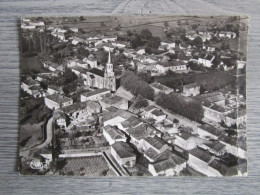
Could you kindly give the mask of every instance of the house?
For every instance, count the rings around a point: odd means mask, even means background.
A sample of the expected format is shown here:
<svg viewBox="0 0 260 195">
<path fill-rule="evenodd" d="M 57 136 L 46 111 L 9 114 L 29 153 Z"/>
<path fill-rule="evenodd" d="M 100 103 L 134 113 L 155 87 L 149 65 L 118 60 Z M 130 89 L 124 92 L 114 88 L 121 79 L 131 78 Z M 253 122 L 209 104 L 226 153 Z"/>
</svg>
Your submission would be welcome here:
<svg viewBox="0 0 260 195">
<path fill-rule="evenodd" d="M 62 95 L 57 94 L 53 94 L 48 96 L 47 96 L 44 98 L 45 104 L 48 108 L 53 109 L 57 109 L 59 108 L 68 106 L 73 104 L 73 100 L 70 98 L 66 97 Z"/>
<path fill-rule="evenodd" d="M 150 125 L 148 124 L 140 124 L 142 125 L 138 125 L 138 126 L 126 129 L 125 132 L 129 137 L 130 135 L 130 142 L 135 145 L 137 149 L 141 151 L 143 147 L 143 139 L 147 137 L 155 137 L 153 136 L 161 137 L 162 135 L 162 133 Z"/>
<path fill-rule="evenodd" d="M 154 90 L 156 94 L 160 93 L 161 92 L 167 94 L 169 94 L 175 91 L 173 89 L 159 83 L 151 83 L 150 85 Z"/>
<path fill-rule="evenodd" d="M 81 95 L 81 102 L 83 102 L 89 100 L 93 101 L 97 101 L 101 99 L 102 99 L 102 95 L 109 94 L 111 93 L 109 89 L 108 89 L 102 88 L 104 89 L 99 89 L 92 91 L 86 92 L 82 94 Z"/>
<path fill-rule="evenodd" d="M 97 114 L 101 112 L 101 107 L 97 102 L 89 101 L 84 101 L 86 102 L 81 102 L 75 103 L 71 105 L 59 109 L 72 119 L 75 120 L 75 119 L 82 120 L 83 120 L 89 116 L 94 115 L 92 114 Z"/>
<path fill-rule="evenodd" d="M 238 127 L 238 126 L 242 124 L 242 125 L 246 123 L 246 117 L 247 117 L 246 113 L 246 109 L 245 108 L 241 109 L 243 108 L 239 109 L 236 109 L 230 113 L 226 115 L 225 122 L 226 125 L 230 127 L 230 126 L 235 125 Z"/>
<path fill-rule="evenodd" d="M 201 64 L 206 67 L 211 68 L 211 66 L 214 64 L 212 63 L 215 58 L 215 56 L 211 54 L 201 54 L 198 59 L 198 64 Z"/>
<path fill-rule="evenodd" d="M 60 65 L 50 61 L 44 61 L 43 64 L 44 67 L 53 72 L 57 70 L 61 71 L 62 72 L 66 71 L 65 70 L 63 66 L 64 65 Z"/>
<path fill-rule="evenodd" d="M 165 48 L 168 50 L 174 49 L 176 45 L 175 42 L 161 42 L 159 48 L 167 47 Z"/>
<path fill-rule="evenodd" d="M 224 117 L 232 111 L 225 106 L 222 106 L 215 103 L 210 103 L 206 102 L 202 105 L 204 112 L 204 117 L 205 119 L 217 122 L 220 122 L 225 121 L 226 117 Z"/>
<path fill-rule="evenodd" d="M 156 136 L 152 137 L 147 137 L 143 139 L 143 146 L 142 150 L 144 151 L 144 155 L 150 162 L 154 162 L 155 158 L 161 153 L 170 148 L 167 144 L 166 142 L 165 142 L 160 138 Z"/>
<path fill-rule="evenodd" d="M 137 54 L 142 55 L 144 55 L 146 53 L 145 50 L 146 49 L 141 49 L 137 51 Z"/>
<path fill-rule="evenodd" d="M 228 38 L 230 39 L 233 38 L 231 39 L 236 38 L 236 33 L 234 32 L 226 31 L 222 31 L 220 32 L 219 32 L 218 36 L 221 38 Z"/>
<path fill-rule="evenodd" d="M 194 148 L 195 146 L 196 148 L 195 142 L 196 144 L 195 137 L 195 136 L 189 132 L 185 131 L 181 131 L 181 132 L 175 134 L 175 140 L 173 141 L 173 145 L 174 144 L 185 150 L 190 150 Z"/>
<path fill-rule="evenodd" d="M 190 96 L 196 96 L 200 94 L 200 85 L 196 83 L 190 83 L 192 84 L 185 85 L 183 86 L 183 90 L 182 95 L 187 96 L 185 97 Z"/>
<path fill-rule="evenodd" d="M 139 118 L 135 116 L 132 116 L 127 119 L 123 121 L 118 124 L 118 128 L 122 130 L 123 131 L 125 131 L 130 128 L 134 128 L 144 123 L 143 122 L 140 118 Z"/>
<path fill-rule="evenodd" d="M 168 71 L 170 70 L 175 72 L 176 71 L 180 71 L 187 70 L 187 67 L 185 62 L 180 60 L 171 60 L 173 61 L 165 62 L 158 62 L 157 66 L 156 64 L 156 69 L 157 69 L 159 73 L 164 74 Z"/>
<path fill-rule="evenodd" d="M 105 42 L 116 42 L 117 40 L 117 36 L 105 36 L 101 39 Z"/>
<path fill-rule="evenodd" d="M 120 49 L 122 48 L 126 48 L 128 44 L 127 42 L 123 41 L 116 41 L 118 42 L 113 42 L 112 45 L 114 47 L 116 47 Z"/>
<path fill-rule="evenodd" d="M 69 29 L 72 30 L 70 31 L 77 33 L 79 29 L 74 27 Z"/>
<path fill-rule="evenodd" d="M 116 142 L 112 145 L 111 146 L 111 153 L 112 155 L 119 165 L 126 167 L 133 167 L 136 163 L 136 155 L 133 149 L 127 143 L 123 142 Z"/>
<path fill-rule="evenodd" d="M 21 89 L 29 94 L 31 94 L 31 92 L 30 88 L 34 86 L 40 86 L 40 83 L 36 81 L 31 78 L 27 78 L 27 79 L 21 82 Z"/>
<path fill-rule="evenodd" d="M 53 85 L 49 85 L 47 89 L 47 93 L 50 95 L 57 93 L 62 93 L 62 91 L 61 87 L 60 87 Z"/>
<path fill-rule="evenodd" d="M 167 115 L 161 111 L 161 110 L 156 107 L 152 105 L 147 107 L 146 107 L 142 113 L 140 114 L 142 118 L 147 119 L 152 118 L 150 119 L 154 119 L 156 122 L 160 122 L 164 120 L 165 118 L 166 120 Z"/>
<path fill-rule="evenodd" d="M 37 86 L 33 86 L 29 87 L 28 91 L 26 92 L 36 98 L 39 97 L 44 97 L 45 95 L 45 94 L 42 88 L 41 87 L 36 85 Z"/>
<path fill-rule="evenodd" d="M 242 69 L 246 66 L 246 62 L 242 60 L 238 60 L 236 61 L 237 69 Z"/>
<path fill-rule="evenodd" d="M 126 110 L 128 109 L 128 100 L 125 99 L 119 96 L 112 94 L 108 93 L 104 95 L 102 95 L 102 97 L 99 101 L 99 102 L 102 107 L 102 109 L 104 109 L 108 107 L 112 107 L 111 106 L 121 109 Z"/>
<path fill-rule="evenodd" d="M 218 129 L 215 127 L 211 125 L 207 124 L 202 124 L 204 125 L 198 126 L 197 131 L 197 132 L 201 138 L 208 139 L 219 139 L 217 138 L 223 134 L 223 131 Z"/>
<path fill-rule="evenodd" d="M 175 122 L 174 120 L 174 122 L 169 119 L 168 120 L 167 118 L 162 121 L 154 123 L 153 126 L 157 129 L 165 134 L 172 135 L 173 135 L 178 132 L 178 128 L 180 125 L 180 123 L 179 122 Z"/>
<path fill-rule="evenodd" d="M 209 143 L 205 143 L 199 146 L 201 148 L 208 151 L 212 154 L 217 156 L 221 156 L 225 154 L 226 152 L 226 146 L 217 140 L 218 141 L 212 141 Z"/>
<path fill-rule="evenodd" d="M 163 151 L 165 152 L 160 153 L 160 155 L 158 155 L 153 163 L 149 163 L 148 168 L 149 172 L 154 176 L 174 176 L 179 175 L 182 170 L 186 167 L 186 159 L 176 153 L 174 153 L 168 150 Z"/>
<path fill-rule="evenodd" d="M 64 113 L 60 111 L 56 110 L 53 115 L 54 120 L 56 124 L 57 125 L 62 128 L 66 128 L 67 126 L 67 122 L 65 113 Z"/>
<path fill-rule="evenodd" d="M 111 145 L 115 143 L 116 142 L 126 142 L 127 139 L 125 135 L 120 130 L 113 126 L 107 125 L 109 126 L 106 126 L 102 128 L 103 130 L 103 134 L 105 138 L 109 143 Z"/>
<path fill-rule="evenodd" d="M 83 61 L 87 63 L 89 65 L 90 65 L 91 68 L 97 68 L 98 66 L 96 57 L 92 54 L 91 53 L 88 57 L 83 59 Z"/>
<path fill-rule="evenodd" d="M 243 159 L 247 159 L 247 152 L 246 137 L 242 136 L 228 136 L 224 134 L 222 134 L 222 135 L 218 137 L 219 141 L 226 146 L 226 151 L 231 154 L 235 156 Z"/>
<path fill-rule="evenodd" d="M 119 109 L 112 107 L 108 107 L 110 108 L 106 108 L 103 112 L 103 125 L 105 126 L 109 125 L 113 126 L 117 126 L 122 122 L 126 120 L 132 116 L 133 116 L 133 114 L 125 110 Z"/>
<path fill-rule="evenodd" d="M 218 105 L 221 106 L 225 106 L 225 102 L 226 98 L 222 92 L 210 92 L 212 93 L 203 94 L 192 97 L 194 99 L 201 102 L 202 103 L 208 103 L 213 104 L 213 103 Z"/>
<path fill-rule="evenodd" d="M 214 156 L 212 155 L 207 151 L 203 149 L 197 147 L 189 151 L 188 165 L 192 168 L 208 176 L 221 176 L 221 174 L 213 168 L 208 165 L 214 160 Z"/>
</svg>

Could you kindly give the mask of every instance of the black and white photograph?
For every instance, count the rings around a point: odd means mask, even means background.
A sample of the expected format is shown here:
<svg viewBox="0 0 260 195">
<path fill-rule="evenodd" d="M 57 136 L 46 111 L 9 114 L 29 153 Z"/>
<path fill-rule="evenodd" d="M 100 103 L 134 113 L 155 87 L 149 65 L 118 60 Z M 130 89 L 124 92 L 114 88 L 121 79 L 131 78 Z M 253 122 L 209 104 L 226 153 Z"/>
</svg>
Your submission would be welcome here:
<svg viewBox="0 0 260 195">
<path fill-rule="evenodd" d="M 20 83 L 19 112 L 19 172 L 23 175 L 52 175 L 94 177 L 142 176 L 147 177 L 157 176 L 208 177 L 237 176 L 247 176 L 247 137 L 246 84 L 248 17 L 236 15 L 194 16 L 155 15 L 143 7 L 138 15 L 99 15 L 32 17 L 22 17 L 20 21 Z"/>
</svg>

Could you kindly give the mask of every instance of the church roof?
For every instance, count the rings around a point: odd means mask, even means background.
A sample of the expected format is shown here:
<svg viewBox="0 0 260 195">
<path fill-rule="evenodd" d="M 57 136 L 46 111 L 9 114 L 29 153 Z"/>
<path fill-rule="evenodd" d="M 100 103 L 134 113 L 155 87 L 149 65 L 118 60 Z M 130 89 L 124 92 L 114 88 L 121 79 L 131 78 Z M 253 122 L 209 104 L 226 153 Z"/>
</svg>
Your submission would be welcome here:
<svg viewBox="0 0 260 195">
<path fill-rule="evenodd" d="M 92 68 L 94 69 L 89 70 L 89 72 L 95 75 L 97 75 L 103 77 L 104 77 L 104 71 L 96 68 Z"/>
</svg>

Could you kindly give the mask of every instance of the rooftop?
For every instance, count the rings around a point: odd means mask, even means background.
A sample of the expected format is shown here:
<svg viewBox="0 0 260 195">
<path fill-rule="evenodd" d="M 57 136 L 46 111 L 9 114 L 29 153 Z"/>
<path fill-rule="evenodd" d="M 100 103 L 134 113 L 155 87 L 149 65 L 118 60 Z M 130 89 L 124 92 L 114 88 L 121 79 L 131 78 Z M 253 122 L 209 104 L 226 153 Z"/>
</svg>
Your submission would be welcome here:
<svg viewBox="0 0 260 195">
<path fill-rule="evenodd" d="M 161 149 L 166 145 L 167 145 L 163 140 L 156 136 L 154 137 L 148 137 L 144 138 L 144 140 L 155 148 L 159 150 Z"/>
<path fill-rule="evenodd" d="M 155 115 L 156 116 L 160 116 L 167 115 L 165 113 L 158 109 L 156 109 L 151 112 L 151 113 Z"/>
<path fill-rule="evenodd" d="M 86 97 L 90 97 L 95 95 L 100 94 L 107 92 L 110 92 L 110 90 L 105 88 L 101 88 L 103 89 L 98 89 L 93 91 L 82 93 L 84 94 L 80 94 Z"/>
<path fill-rule="evenodd" d="M 131 137 L 133 137 L 138 140 L 144 139 L 144 138 L 153 136 L 159 133 L 159 131 L 155 129 L 155 128 L 148 124 L 142 124 L 134 128 L 130 128 L 126 130 Z"/>
<path fill-rule="evenodd" d="M 224 134 L 223 131 L 220 130 L 211 125 L 207 124 L 203 124 L 203 125 L 197 127 L 212 134 L 216 136 L 222 136 L 220 135 Z"/>
<path fill-rule="evenodd" d="M 94 69 L 89 70 L 89 72 L 95 75 L 97 75 L 101 77 L 104 77 L 104 71 L 96 68 L 92 68 Z"/>
<path fill-rule="evenodd" d="M 186 65 L 186 63 L 184 61 L 180 60 L 171 60 L 173 61 L 164 62 L 160 62 L 157 64 L 161 65 L 165 67 L 178 66 L 182 65 Z"/>
<path fill-rule="evenodd" d="M 61 108 L 61 109 L 64 113 L 69 114 L 79 110 L 83 110 L 88 109 L 89 113 L 91 111 L 95 112 L 97 110 L 101 110 L 101 106 L 96 102 L 90 101 L 85 101 L 87 102 L 83 102 L 75 103 L 69 106 Z"/>
<path fill-rule="evenodd" d="M 38 85 L 39 85 L 39 83 L 31 78 L 28 78 L 21 83 L 23 83 L 29 86 Z"/>
<path fill-rule="evenodd" d="M 174 90 L 166 86 L 159 83 L 154 83 L 150 84 L 151 86 L 152 87 L 153 87 L 162 91 L 172 90 L 172 91 Z"/>
<path fill-rule="evenodd" d="M 195 148 L 189 151 L 191 155 L 192 154 L 194 156 L 207 163 L 211 160 L 212 156 L 208 151 L 202 149 L 197 147 L 198 148 Z"/>
<path fill-rule="evenodd" d="M 135 116 L 131 116 L 131 117 L 121 123 L 121 124 L 124 128 L 128 128 L 135 127 L 142 123 L 143 123 L 140 118 L 139 118 Z"/>
<path fill-rule="evenodd" d="M 53 94 L 45 97 L 57 103 L 61 104 L 66 102 L 73 101 L 72 99 L 62 95 L 57 94 Z"/>
<path fill-rule="evenodd" d="M 210 143 L 205 143 L 204 145 L 208 146 L 208 147 L 217 152 L 222 151 L 226 146 L 220 142 L 218 141 L 214 141 Z"/>
<path fill-rule="evenodd" d="M 129 146 L 130 145 L 124 142 L 117 142 L 115 143 L 111 146 L 116 152 L 119 156 L 121 158 L 135 157 L 137 155 L 133 152 L 135 151 Z"/>
<path fill-rule="evenodd" d="M 103 95 L 101 100 L 99 100 L 107 104 L 111 105 L 115 104 L 120 103 L 124 100 L 124 98 L 114 95 L 110 94 L 107 94 Z"/>
<path fill-rule="evenodd" d="M 104 127 L 103 126 L 103 131 L 106 131 L 112 139 L 120 139 L 125 138 L 124 134 L 118 129 L 115 127 L 113 127 L 109 125 Z"/>
<path fill-rule="evenodd" d="M 132 115 L 133 117 L 133 114 L 127 111 L 120 109 L 112 108 L 114 109 L 108 108 L 103 112 L 103 120 L 104 122 L 112 119 L 117 117 L 121 117 L 125 119 L 127 119 L 131 117 Z"/>
<path fill-rule="evenodd" d="M 190 83 L 192 84 L 184 85 L 183 88 L 188 89 L 197 88 L 195 87 L 199 87 L 201 86 L 197 83 Z"/>
</svg>

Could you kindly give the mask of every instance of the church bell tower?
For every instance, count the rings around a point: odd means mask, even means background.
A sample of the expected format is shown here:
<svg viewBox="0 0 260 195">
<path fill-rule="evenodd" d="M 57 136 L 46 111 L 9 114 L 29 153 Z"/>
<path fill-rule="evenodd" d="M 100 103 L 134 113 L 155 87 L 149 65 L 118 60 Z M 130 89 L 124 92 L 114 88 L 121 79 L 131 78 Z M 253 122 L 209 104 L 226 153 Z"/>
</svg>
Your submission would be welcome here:
<svg viewBox="0 0 260 195">
<path fill-rule="evenodd" d="M 116 81 L 115 74 L 113 68 L 113 64 L 111 60 L 111 54 L 110 49 L 109 47 L 109 51 L 108 60 L 105 68 L 104 79 L 104 88 L 110 89 L 112 91 L 116 91 Z"/>
</svg>

